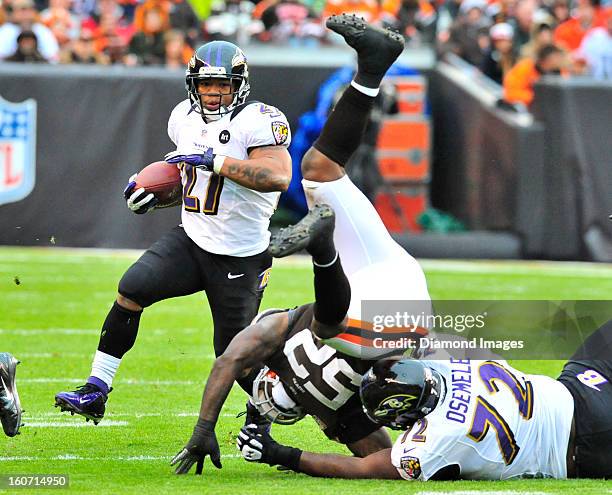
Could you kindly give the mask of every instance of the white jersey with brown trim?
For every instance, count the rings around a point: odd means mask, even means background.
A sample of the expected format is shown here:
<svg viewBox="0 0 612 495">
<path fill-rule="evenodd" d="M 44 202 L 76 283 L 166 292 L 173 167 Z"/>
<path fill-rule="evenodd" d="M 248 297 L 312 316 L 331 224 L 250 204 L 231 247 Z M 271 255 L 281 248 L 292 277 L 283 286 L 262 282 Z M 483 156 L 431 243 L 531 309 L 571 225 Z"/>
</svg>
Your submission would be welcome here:
<svg viewBox="0 0 612 495">
<path fill-rule="evenodd" d="M 445 393 L 442 401 L 433 411 L 398 438 L 392 450 L 391 460 L 401 476 L 408 480 L 428 480 L 446 466 L 458 465 L 461 479 L 484 480 L 501 480 L 523 477 L 565 478 L 567 474 L 566 458 L 574 407 L 573 398 L 565 386 L 556 380 L 545 376 L 525 374 L 513 368 L 504 360 L 472 361 L 464 359 L 445 361 L 421 361 L 439 372 L 445 380 Z"/>
<path fill-rule="evenodd" d="M 186 165 L 181 168 L 183 187 L 182 223 L 186 233 L 199 246 L 210 253 L 243 257 L 254 255 L 264 251 L 269 243 L 269 220 L 276 208 L 280 196 L 279 192 L 260 192 L 250 189 L 222 176 Z M 210 148 L 217 154 L 243 160 L 248 158 L 249 151 L 257 147 L 281 145 L 288 147 L 291 141 L 291 135 L 287 119 L 281 111 L 274 107 L 257 102 L 248 102 L 214 122 L 205 123 L 198 112 L 193 109 L 189 100 L 184 100 L 175 107 L 168 122 L 168 134 L 181 154 L 203 153 Z"/>
</svg>

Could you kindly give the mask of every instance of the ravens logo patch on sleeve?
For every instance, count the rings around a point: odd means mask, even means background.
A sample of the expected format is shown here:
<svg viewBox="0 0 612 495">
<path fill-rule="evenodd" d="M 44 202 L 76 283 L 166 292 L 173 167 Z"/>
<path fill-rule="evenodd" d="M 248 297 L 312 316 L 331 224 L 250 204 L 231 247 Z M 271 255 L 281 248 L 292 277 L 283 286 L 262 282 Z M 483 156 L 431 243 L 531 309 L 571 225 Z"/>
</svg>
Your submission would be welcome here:
<svg viewBox="0 0 612 495">
<path fill-rule="evenodd" d="M 274 121 L 271 125 L 273 134 L 277 145 L 282 145 L 287 141 L 288 137 L 289 130 L 287 125 L 283 122 L 279 121 Z"/>
<path fill-rule="evenodd" d="M 419 458 L 411 456 L 406 456 L 401 458 L 401 469 L 403 469 L 410 478 L 414 479 L 418 479 L 421 474 L 421 468 Z"/>
</svg>

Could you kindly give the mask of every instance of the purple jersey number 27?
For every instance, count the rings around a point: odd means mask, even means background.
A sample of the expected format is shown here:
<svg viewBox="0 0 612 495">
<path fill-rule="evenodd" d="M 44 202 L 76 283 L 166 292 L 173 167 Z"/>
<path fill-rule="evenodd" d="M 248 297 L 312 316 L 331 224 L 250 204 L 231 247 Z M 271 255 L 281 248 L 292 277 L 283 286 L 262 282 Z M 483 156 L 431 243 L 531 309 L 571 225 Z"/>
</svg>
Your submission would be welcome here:
<svg viewBox="0 0 612 495">
<path fill-rule="evenodd" d="M 203 213 L 207 215 L 216 215 L 218 212 L 220 198 L 225 178 L 214 173 L 210 173 L 206 196 L 204 200 L 204 206 L 202 209 L 200 199 L 196 196 L 192 194 L 198 176 L 195 168 L 189 165 L 185 165 L 183 169 L 186 175 L 186 182 L 183 191 L 183 196 L 184 210 L 196 213 Z"/>
</svg>

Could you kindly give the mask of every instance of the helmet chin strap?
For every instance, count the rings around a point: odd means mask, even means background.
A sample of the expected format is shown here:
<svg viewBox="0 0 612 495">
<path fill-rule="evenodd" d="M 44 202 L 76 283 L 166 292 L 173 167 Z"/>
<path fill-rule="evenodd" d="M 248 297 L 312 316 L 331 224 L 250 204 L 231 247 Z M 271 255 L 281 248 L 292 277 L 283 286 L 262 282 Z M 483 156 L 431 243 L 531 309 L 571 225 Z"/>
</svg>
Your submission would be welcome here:
<svg viewBox="0 0 612 495">
<path fill-rule="evenodd" d="M 220 120 L 224 116 L 230 112 L 227 105 L 222 105 L 216 110 L 210 112 L 206 110 L 205 106 L 201 103 L 201 109 L 203 118 L 207 122 L 214 122 Z"/>
<path fill-rule="evenodd" d="M 210 122 L 215 122 L 221 119 L 225 114 L 213 113 L 210 114 L 205 112 L 201 115 L 204 117 L 205 122 L 209 123 Z"/>
</svg>

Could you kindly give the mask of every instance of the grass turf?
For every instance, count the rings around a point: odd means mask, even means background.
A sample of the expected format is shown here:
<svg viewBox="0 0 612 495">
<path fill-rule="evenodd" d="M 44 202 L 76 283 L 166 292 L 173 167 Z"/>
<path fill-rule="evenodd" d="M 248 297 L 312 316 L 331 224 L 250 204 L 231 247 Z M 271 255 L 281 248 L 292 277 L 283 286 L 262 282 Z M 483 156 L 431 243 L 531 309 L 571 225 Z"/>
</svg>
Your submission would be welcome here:
<svg viewBox="0 0 612 495">
<path fill-rule="evenodd" d="M 174 477 L 168 462 L 189 437 L 198 411 L 202 388 L 213 362 L 211 318 L 203 294 L 161 302 L 145 311 L 137 344 L 123 362 L 108 403 L 106 418 L 97 427 L 52 408 L 54 393 L 80 385 L 89 372 L 91 357 L 97 345 L 99 328 L 113 300 L 117 282 L 137 253 L 74 250 L 0 248 L 0 351 L 10 351 L 23 361 L 18 368 L 18 382 L 26 425 L 15 439 L 0 437 L 0 474 L 69 474 L 71 493 L 199 493 L 234 494 L 373 493 L 490 492 L 602 493 L 612 491 L 612 484 L 599 481 L 526 480 L 507 482 L 408 483 L 404 482 L 322 480 L 246 463 L 238 457 L 233 440 L 243 421 L 234 416 L 244 409 L 245 396 L 235 387 L 223 410 L 217 431 L 224 468 L 219 472 L 207 462 L 204 477 Z M 424 262 L 432 297 L 454 299 L 608 299 L 612 293 L 612 267 L 603 265 L 535 263 L 444 262 Z M 297 262 L 276 264 L 262 307 L 287 307 L 312 300 L 311 272 L 307 263 Z M 307 419 L 292 427 L 274 427 L 274 435 L 279 441 L 316 451 L 347 452 L 339 445 L 328 442 L 312 420 Z M 520 362 L 520 370 L 554 375 L 562 368 L 560 361 Z"/>
</svg>

